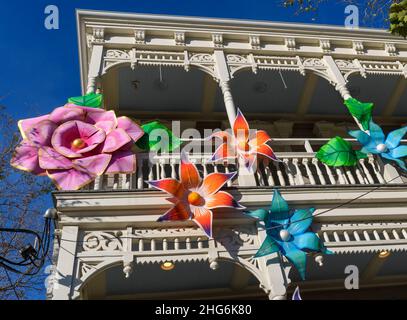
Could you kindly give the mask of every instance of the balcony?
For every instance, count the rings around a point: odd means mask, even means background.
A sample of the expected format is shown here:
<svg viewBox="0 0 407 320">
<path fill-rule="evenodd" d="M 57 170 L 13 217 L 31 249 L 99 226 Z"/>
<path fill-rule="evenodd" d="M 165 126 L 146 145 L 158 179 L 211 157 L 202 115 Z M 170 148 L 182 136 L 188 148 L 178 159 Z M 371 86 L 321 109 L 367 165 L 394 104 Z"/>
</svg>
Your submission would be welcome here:
<svg viewBox="0 0 407 320">
<path fill-rule="evenodd" d="M 228 187 L 274 187 L 337 186 L 355 185 L 404 184 L 407 180 L 395 167 L 389 164 L 384 164 L 381 159 L 371 155 L 365 159 L 361 159 L 356 167 L 343 167 L 333 168 L 322 163 L 315 157 L 316 151 L 329 140 L 314 138 L 310 139 L 302 138 L 276 138 L 270 143 L 281 162 L 270 161 L 265 159 L 260 162 L 257 172 L 248 179 L 237 179 L 228 183 Z M 176 153 L 159 154 L 151 156 L 147 153 L 137 153 L 137 171 L 133 174 L 124 174 L 104 175 L 99 177 L 91 184 L 83 188 L 83 190 L 147 190 L 151 188 L 145 181 L 167 178 L 179 178 L 178 173 L 180 154 Z M 203 177 L 213 172 L 222 172 L 226 173 L 236 171 L 237 167 L 235 160 L 212 163 L 208 161 L 213 154 L 208 152 L 198 154 L 190 153 L 189 157 L 190 161 L 196 164 Z M 354 143 L 355 139 L 347 139 L 348 142 Z"/>
</svg>

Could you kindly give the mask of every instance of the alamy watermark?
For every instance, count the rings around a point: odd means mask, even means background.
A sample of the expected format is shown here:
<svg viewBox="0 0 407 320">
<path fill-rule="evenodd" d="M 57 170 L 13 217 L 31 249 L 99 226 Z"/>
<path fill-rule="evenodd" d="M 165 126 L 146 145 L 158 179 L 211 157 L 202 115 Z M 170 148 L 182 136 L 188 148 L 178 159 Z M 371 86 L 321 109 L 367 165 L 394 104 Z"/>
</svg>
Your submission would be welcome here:
<svg viewBox="0 0 407 320">
<path fill-rule="evenodd" d="M 48 30 L 58 30 L 59 28 L 59 8 L 55 5 L 47 5 L 44 10 L 44 14 L 46 15 L 44 22 L 44 27 Z"/>
<path fill-rule="evenodd" d="M 358 29 L 359 27 L 359 8 L 355 5 L 349 5 L 345 7 L 345 11 L 344 12 L 346 16 L 344 22 L 345 28 L 350 29 Z"/>
</svg>

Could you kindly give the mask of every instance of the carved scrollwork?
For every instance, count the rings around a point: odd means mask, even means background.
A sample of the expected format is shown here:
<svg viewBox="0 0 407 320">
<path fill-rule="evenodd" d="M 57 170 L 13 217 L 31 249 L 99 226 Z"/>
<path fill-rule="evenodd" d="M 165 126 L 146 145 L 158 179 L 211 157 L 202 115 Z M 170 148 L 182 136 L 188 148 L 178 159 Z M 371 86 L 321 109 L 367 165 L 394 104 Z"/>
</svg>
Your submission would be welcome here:
<svg viewBox="0 0 407 320">
<path fill-rule="evenodd" d="M 227 57 L 227 61 L 231 63 L 247 64 L 248 63 L 248 59 L 245 57 L 240 55 L 234 54 L 228 54 Z"/>
<path fill-rule="evenodd" d="M 303 61 L 303 66 L 306 67 L 312 67 L 310 68 L 317 67 L 325 67 L 325 65 L 322 59 L 316 58 L 308 58 Z"/>
<path fill-rule="evenodd" d="M 83 250 L 88 252 L 91 251 L 123 251 L 123 244 L 121 239 L 116 234 L 107 232 L 93 231 L 95 232 L 90 232 L 85 235 L 83 241 Z"/>
<path fill-rule="evenodd" d="M 256 245 L 257 236 L 257 232 L 254 228 L 250 228 L 244 227 L 246 228 L 241 228 L 237 229 L 233 228 L 229 228 L 215 229 L 215 233 L 216 235 L 215 239 L 218 238 L 218 242 L 223 246 L 229 250 L 237 250 L 242 247 L 250 247 Z"/>
<path fill-rule="evenodd" d="M 130 59 L 130 54 L 128 51 L 113 49 L 109 49 L 111 50 L 107 50 L 105 57 L 105 58 L 122 59 Z"/>
<path fill-rule="evenodd" d="M 353 61 L 352 60 L 348 60 L 338 59 L 339 60 L 335 60 L 335 62 L 340 69 L 342 68 L 347 69 L 354 69 L 358 67 L 353 63 Z"/>
<path fill-rule="evenodd" d="M 210 54 L 203 53 L 199 54 L 195 54 L 190 57 L 190 62 L 197 63 L 210 63 L 214 62 L 214 59 L 212 55 Z"/>
</svg>

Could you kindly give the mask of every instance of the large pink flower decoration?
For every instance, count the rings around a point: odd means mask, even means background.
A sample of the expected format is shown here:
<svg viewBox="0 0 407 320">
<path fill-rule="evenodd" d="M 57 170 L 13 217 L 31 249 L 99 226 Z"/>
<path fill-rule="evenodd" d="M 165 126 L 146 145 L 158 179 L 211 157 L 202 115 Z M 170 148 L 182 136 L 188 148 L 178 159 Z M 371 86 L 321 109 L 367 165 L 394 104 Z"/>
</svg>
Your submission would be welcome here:
<svg viewBox="0 0 407 320">
<path fill-rule="evenodd" d="M 252 133 L 247 122 L 239 108 L 238 113 L 233 125 L 233 135 L 226 131 L 220 131 L 213 134 L 208 138 L 210 139 L 214 137 L 222 139 L 223 143 L 219 146 L 213 155 L 210 161 L 217 161 L 223 159 L 237 158 L 242 160 L 246 167 L 251 171 L 258 156 L 263 156 L 276 161 L 278 160 L 271 147 L 267 143 L 272 140 L 265 130 L 255 130 Z"/>
<path fill-rule="evenodd" d="M 226 208 L 245 209 L 228 193 L 223 191 L 219 191 L 226 183 L 234 177 L 236 173 L 212 173 L 208 175 L 202 180 L 196 166 L 188 161 L 186 154 L 182 152 L 179 170 L 180 181 L 170 178 L 152 181 L 147 181 L 150 185 L 171 195 L 167 200 L 173 203 L 173 207 L 160 217 L 158 221 L 185 220 L 191 219 L 210 237 L 212 237 L 212 226 L 213 214 L 212 209 L 219 208 Z"/>
<path fill-rule="evenodd" d="M 19 169 L 38 175 L 48 175 L 60 190 L 76 190 L 93 181 L 96 177 L 105 173 L 133 173 L 136 169 L 136 161 L 135 156 L 131 151 L 132 141 L 137 141 L 144 133 L 142 129 L 130 119 L 126 117 L 116 118 L 115 112 L 69 104 L 54 110 L 51 114 L 19 121 L 19 127 L 23 140 L 16 149 L 11 161 L 11 165 Z"/>
</svg>

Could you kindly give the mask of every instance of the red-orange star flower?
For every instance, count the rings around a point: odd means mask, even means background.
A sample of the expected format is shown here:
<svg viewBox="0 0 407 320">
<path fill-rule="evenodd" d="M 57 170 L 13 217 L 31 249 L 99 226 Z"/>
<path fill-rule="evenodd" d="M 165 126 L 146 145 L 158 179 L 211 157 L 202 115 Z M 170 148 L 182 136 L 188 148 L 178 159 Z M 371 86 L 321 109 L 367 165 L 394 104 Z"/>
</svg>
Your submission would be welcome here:
<svg viewBox="0 0 407 320">
<path fill-rule="evenodd" d="M 248 123 L 239 108 L 238 113 L 233 125 L 233 135 L 225 131 L 220 131 L 213 134 L 210 138 L 216 137 L 222 139 L 223 143 L 219 146 L 213 155 L 210 161 L 217 161 L 223 159 L 234 158 L 238 158 L 242 159 L 246 167 L 251 171 L 258 155 L 266 157 L 276 161 L 277 159 L 271 147 L 266 143 L 272 140 L 269 135 L 263 130 L 257 130 L 251 133 Z"/>
<path fill-rule="evenodd" d="M 208 175 L 202 180 L 196 166 L 188 161 L 186 154 L 181 154 L 181 161 L 179 169 L 179 173 L 180 181 L 170 178 L 153 181 L 147 181 L 150 185 L 173 196 L 167 200 L 175 204 L 173 207 L 160 217 L 158 221 L 178 220 L 184 220 L 191 219 L 210 237 L 212 237 L 212 228 L 213 214 L 212 209 L 219 208 L 229 208 L 244 209 L 229 193 L 223 191 L 219 191 L 226 183 L 234 177 L 236 173 L 212 173 Z"/>
</svg>

